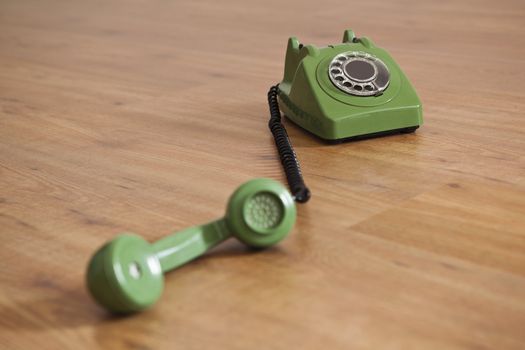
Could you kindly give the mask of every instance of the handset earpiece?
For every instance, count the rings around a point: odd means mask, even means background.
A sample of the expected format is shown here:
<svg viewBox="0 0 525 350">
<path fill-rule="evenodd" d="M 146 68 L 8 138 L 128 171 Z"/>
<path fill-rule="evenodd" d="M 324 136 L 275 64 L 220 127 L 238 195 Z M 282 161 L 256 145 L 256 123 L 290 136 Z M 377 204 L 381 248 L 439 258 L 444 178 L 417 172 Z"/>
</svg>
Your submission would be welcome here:
<svg viewBox="0 0 525 350">
<path fill-rule="evenodd" d="M 98 303 L 113 313 L 127 313 L 139 311 L 153 305 L 161 295 L 164 283 L 163 273 L 178 267 L 198 257 L 216 245 L 232 236 L 252 247 L 267 247 L 277 243 L 287 235 L 295 223 L 296 213 L 294 201 L 289 192 L 279 183 L 269 179 L 253 179 L 240 186 L 232 195 L 229 200 L 225 217 L 200 226 L 195 226 L 171 235 L 151 244 L 138 236 L 130 234 L 120 235 L 100 248 L 91 259 L 87 273 L 87 283 L 90 293 Z"/>
</svg>

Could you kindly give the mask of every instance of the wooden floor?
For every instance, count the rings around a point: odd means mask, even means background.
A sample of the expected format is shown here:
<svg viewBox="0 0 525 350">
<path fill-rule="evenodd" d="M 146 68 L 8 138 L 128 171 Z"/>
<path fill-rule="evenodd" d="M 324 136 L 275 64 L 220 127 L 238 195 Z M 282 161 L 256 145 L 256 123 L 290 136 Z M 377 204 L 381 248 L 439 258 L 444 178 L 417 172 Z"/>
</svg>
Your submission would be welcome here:
<svg viewBox="0 0 525 350">
<path fill-rule="evenodd" d="M 0 4 L 0 349 L 414 349 L 525 349 L 525 4 L 522 0 L 358 1 L 165 1 L 11 1 Z M 423 102 L 425 123 L 416 133 L 331 146 L 322 143 L 288 122 L 288 129 L 314 196 L 309 203 L 298 207 L 298 221 L 290 237 L 276 248 L 254 253 L 230 240 L 204 257 L 167 275 L 164 296 L 152 310 L 127 318 L 112 318 L 91 300 L 84 286 L 84 272 L 90 256 L 101 244 L 123 231 L 133 231 L 153 241 L 173 231 L 222 216 L 228 196 L 240 183 L 258 176 L 285 181 L 267 125 L 266 90 L 281 79 L 288 36 L 321 46 L 339 42 L 346 27 L 367 36 L 390 52 L 411 79 Z"/>
</svg>

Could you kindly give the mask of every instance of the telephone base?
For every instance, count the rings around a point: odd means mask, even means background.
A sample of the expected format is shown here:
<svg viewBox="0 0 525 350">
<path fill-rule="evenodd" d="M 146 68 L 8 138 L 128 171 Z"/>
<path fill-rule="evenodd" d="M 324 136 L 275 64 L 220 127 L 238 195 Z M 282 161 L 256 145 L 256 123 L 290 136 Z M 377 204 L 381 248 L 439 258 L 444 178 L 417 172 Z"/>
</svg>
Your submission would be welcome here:
<svg viewBox="0 0 525 350">
<path fill-rule="evenodd" d="M 288 42 L 283 80 L 279 84 L 279 105 L 282 113 L 302 128 L 330 142 L 338 142 L 379 136 L 397 133 L 419 127 L 423 122 L 422 104 L 414 88 L 404 73 L 387 51 L 378 47 L 367 37 L 357 38 L 351 30 L 346 30 L 342 43 L 320 47 L 300 44 L 293 36 Z"/>
</svg>

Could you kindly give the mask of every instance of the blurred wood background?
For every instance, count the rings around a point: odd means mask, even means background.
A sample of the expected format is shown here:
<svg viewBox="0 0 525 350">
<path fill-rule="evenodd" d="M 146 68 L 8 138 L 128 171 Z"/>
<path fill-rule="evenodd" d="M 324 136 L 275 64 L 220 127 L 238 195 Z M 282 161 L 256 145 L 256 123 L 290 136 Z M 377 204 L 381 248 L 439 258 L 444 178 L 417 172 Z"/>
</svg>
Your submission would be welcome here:
<svg viewBox="0 0 525 350">
<path fill-rule="evenodd" d="M 1 349 L 525 349 L 525 327 L 525 3 L 521 0 L 423 1 L 419 0 L 363 1 L 96 1 L 0 1 L 0 333 Z M 347 27 L 388 49 L 414 84 L 424 104 L 425 124 L 417 133 L 330 146 L 286 123 L 314 197 L 307 205 L 298 206 L 298 222 L 290 237 L 276 248 L 254 253 L 232 240 L 194 262 L 167 275 L 164 296 L 152 310 L 127 318 L 112 318 L 92 302 L 84 287 L 84 272 L 90 256 L 101 244 L 123 231 L 133 231 L 152 241 L 178 229 L 221 217 L 229 194 L 242 182 L 258 176 L 285 181 L 267 125 L 266 91 L 281 79 L 288 36 L 321 46 L 339 42 Z"/>
</svg>

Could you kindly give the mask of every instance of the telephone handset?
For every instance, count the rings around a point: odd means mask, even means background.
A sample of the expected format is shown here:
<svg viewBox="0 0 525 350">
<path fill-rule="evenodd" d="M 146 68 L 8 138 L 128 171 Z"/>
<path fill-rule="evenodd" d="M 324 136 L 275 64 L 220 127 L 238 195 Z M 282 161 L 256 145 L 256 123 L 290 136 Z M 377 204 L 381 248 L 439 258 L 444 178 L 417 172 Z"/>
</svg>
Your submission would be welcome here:
<svg viewBox="0 0 525 350">
<path fill-rule="evenodd" d="M 250 247 L 261 248 L 272 246 L 286 237 L 296 221 L 296 209 L 292 197 L 283 185 L 270 179 L 259 178 L 249 181 L 238 188 L 230 197 L 224 217 L 206 224 L 191 227 L 153 243 L 149 243 L 137 235 L 127 234 L 120 235 L 104 245 L 93 256 L 89 264 L 86 277 L 88 289 L 95 300 L 102 306 L 114 313 L 130 313 L 148 308 L 160 298 L 164 286 L 163 277 L 164 273 L 181 266 L 202 255 L 207 251 L 230 237 L 234 237 Z"/>
<path fill-rule="evenodd" d="M 422 123 L 422 105 L 414 89 L 405 75 L 386 50 L 379 48 L 368 38 L 357 38 L 352 30 L 345 30 L 342 43 L 320 48 L 313 45 L 304 45 L 292 36 L 288 41 L 283 81 L 271 88 L 268 94 L 271 116 L 269 126 L 275 138 L 276 143 L 292 194 L 298 202 L 307 202 L 311 193 L 304 183 L 298 162 L 281 120 L 280 110 L 292 121 L 309 132 L 328 142 L 339 142 L 399 133 L 413 133 Z"/>
</svg>

